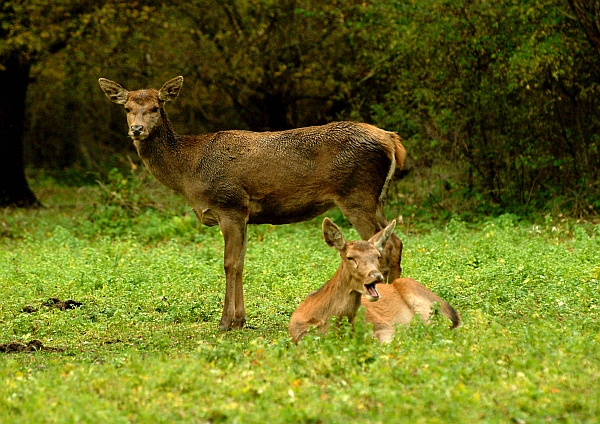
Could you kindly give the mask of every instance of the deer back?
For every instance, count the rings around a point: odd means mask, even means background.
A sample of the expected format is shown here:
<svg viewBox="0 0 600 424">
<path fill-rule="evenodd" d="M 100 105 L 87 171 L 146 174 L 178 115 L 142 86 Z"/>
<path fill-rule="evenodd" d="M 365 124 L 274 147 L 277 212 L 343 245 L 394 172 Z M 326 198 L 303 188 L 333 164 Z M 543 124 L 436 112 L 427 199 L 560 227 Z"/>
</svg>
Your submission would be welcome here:
<svg viewBox="0 0 600 424">
<path fill-rule="evenodd" d="M 282 224 L 312 218 L 332 208 L 336 199 L 343 199 L 349 190 L 371 193 L 378 189 L 376 196 L 380 196 L 387 179 L 394 147 L 393 134 L 367 125 L 349 122 L 335 122 L 327 125 L 274 132 L 223 131 L 204 138 L 204 142 L 198 150 L 189 154 L 197 154 L 195 173 L 199 180 L 204 181 L 208 190 L 200 194 L 190 190 L 191 197 L 205 197 L 217 205 L 206 205 L 215 207 L 220 203 L 224 206 L 246 207 L 249 211 L 249 223 L 263 223 Z"/>
</svg>

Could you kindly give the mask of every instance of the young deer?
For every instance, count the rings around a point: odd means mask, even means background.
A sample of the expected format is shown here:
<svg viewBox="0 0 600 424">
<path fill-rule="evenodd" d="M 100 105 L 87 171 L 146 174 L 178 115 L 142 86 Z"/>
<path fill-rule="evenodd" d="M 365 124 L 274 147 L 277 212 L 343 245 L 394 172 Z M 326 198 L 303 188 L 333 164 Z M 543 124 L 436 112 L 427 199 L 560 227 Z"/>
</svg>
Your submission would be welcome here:
<svg viewBox="0 0 600 424">
<path fill-rule="evenodd" d="M 242 284 L 242 275 L 247 242 L 247 224 L 282 224 L 309 220 L 338 205 L 362 238 L 367 239 L 387 225 L 383 210 L 389 184 L 396 167 L 402 167 L 406 153 L 399 136 L 367 124 L 344 122 L 277 132 L 222 131 L 213 134 L 181 136 L 173 131 L 163 105 L 176 98 L 183 84 L 183 77 L 177 77 L 165 83 L 160 90 L 147 89 L 130 92 L 115 82 L 102 78 L 98 82 L 109 99 L 125 106 L 130 135 L 139 155 L 147 168 L 160 182 L 182 194 L 205 226 L 219 225 L 224 238 L 224 266 L 226 277 L 226 290 L 220 326 L 222 330 L 244 326 L 246 316 Z M 401 274 L 401 241 L 395 235 L 380 263 L 382 272 L 393 279 Z"/>
<path fill-rule="evenodd" d="M 289 326 L 290 335 L 295 343 L 312 327 L 316 327 L 322 332 L 326 332 L 331 316 L 346 317 L 352 323 L 361 304 L 367 308 L 366 320 L 374 325 L 374 336 L 382 342 L 389 342 L 394 334 L 394 326 L 398 324 L 409 324 L 416 313 L 426 322 L 430 319 L 432 303 L 440 303 L 442 313 L 452 321 L 452 327 L 456 327 L 460 321 L 458 314 L 450 305 L 417 281 L 406 278 L 398 278 L 391 284 L 377 284 L 383 282 L 383 277 L 378 268 L 378 261 L 395 227 L 395 220 L 367 241 L 360 241 L 347 242 L 339 228 L 326 217 L 323 223 L 323 234 L 326 244 L 340 252 L 341 264 L 333 277 L 319 289 L 308 296 L 292 314 Z"/>
<path fill-rule="evenodd" d="M 460 323 L 460 316 L 452 306 L 416 280 L 408 278 L 398 278 L 390 284 L 381 284 L 378 288 L 380 296 L 377 302 L 371 303 L 362 297 L 362 305 L 367 308 L 366 320 L 373 324 L 374 336 L 383 344 L 391 341 L 395 332 L 395 326 L 400 324 L 409 325 L 415 315 L 419 315 L 424 322 L 428 323 L 433 311 L 432 307 L 434 303 L 440 304 L 440 312 L 452 322 L 451 328 L 457 327 Z"/>
</svg>

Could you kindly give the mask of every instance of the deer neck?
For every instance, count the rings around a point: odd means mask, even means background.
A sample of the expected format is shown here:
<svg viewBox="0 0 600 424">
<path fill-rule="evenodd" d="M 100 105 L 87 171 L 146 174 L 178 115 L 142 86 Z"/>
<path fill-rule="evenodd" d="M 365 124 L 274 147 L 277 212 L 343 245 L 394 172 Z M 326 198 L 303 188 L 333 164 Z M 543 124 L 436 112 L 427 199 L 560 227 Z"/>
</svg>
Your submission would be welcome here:
<svg viewBox="0 0 600 424">
<path fill-rule="evenodd" d="M 333 316 L 344 317 L 348 317 L 349 322 L 353 322 L 355 316 L 359 306 L 361 305 L 361 294 L 349 288 L 349 283 L 351 276 L 342 264 L 333 277 L 314 295 L 319 295 L 320 305 L 324 315 L 329 315 L 325 318 L 328 319 Z"/>
<path fill-rule="evenodd" d="M 180 136 L 175 133 L 165 112 L 161 109 L 161 118 L 148 137 L 143 140 L 134 141 L 138 154 L 151 174 L 159 181 L 165 185 L 177 191 L 181 191 L 181 168 L 183 160 L 181 153 L 181 149 Z"/>
</svg>

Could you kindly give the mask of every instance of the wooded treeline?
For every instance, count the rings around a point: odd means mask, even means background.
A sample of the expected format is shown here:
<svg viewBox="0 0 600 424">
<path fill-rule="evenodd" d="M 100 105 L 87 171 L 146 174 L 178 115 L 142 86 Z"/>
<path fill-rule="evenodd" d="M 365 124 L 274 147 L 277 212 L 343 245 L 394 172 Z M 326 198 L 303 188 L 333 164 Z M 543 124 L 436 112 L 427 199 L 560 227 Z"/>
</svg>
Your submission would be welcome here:
<svg viewBox="0 0 600 424">
<path fill-rule="evenodd" d="M 0 161 L 0 203 L 28 205 L 28 201 L 15 201 L 14 186 L 21 146 L 25 165 L 53 169 L 107 170 L 135 153 L 128 138 L 124 112 L 106 99 L 97 84 L 98 77 L 110 78 L 130 89 L 156 87 L 178 74 L 186 77 L 182 94 L 168 109 L 177 132 L 198 133 L 226 129 L 278 130 L 344 119 L 365 121 L 399 133 L 405 139 L 409 166 L 416 170 L 440 167 L 452 170 L 442 184 L 458 196 L 476 196 L 501 207 L 524 205 L 541 208 L 557 197 L 573 212 L 600 212 L 600 103 L 600 0 L 379 0 L 375 1 L 257 0 L 190 1 L 186 2 L 110 1 L 84 6 L 73 0 L 6 1 L 0 11 L 0 80 L 4 84 L 0 96 L 0 148 L 11 153 Z M 19 128 L 19 93 L 27 91 L 23 132 Z"/>
</svg>

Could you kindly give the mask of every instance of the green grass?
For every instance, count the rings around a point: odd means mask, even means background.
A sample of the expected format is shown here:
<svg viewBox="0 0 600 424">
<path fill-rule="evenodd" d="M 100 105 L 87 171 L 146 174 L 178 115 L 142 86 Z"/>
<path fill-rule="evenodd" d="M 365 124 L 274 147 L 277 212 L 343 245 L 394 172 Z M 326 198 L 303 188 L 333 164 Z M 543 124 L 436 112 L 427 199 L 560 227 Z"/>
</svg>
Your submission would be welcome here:
<svg viewBox="0 0 600 424">
<path fill-rule="evenodd" d="M 598 422 L 600 390 L 600 226 L 550 217 L 534 226 L 509 214 L 472 225 L 455 220 L 437 225 L 412 223 L 410 228 L 400 225 L 396 231 L 405 242 L 404 275 L 416 278 L 450 302 L 462 314 L 463 326 L 451 331 L 441 319 L 426 327 L 419 322 L 399 330 L 393 343 L 382 346 L 372 339 L 362 316 L 354 332 L 346 326 L 324 338 L 311 334 L 295 347 L 287 336 L 287 323 L 294 308 L 311 291 L 321 286 L 337 269 L 338 255 L 321 240 L 320 219 L 296 225 L 251 227 L 245 274 L 245 292 L 249 329 L 224 333 L 217 332 L 224 294 L 223 243 L 218 228 L 201 227 L 182 201 L 149 179 L 134 188 L 143 194 L 128 203 L 109 189 L 130 193 L 130 186 L 113 182 L 108 190 L 92 187 L 74 190 L 42 177 L 33 184 L 46 208 L 42 210 L 0 210 L 0 343 L 40 341 L 46 346 L 61 350 L 26 353 L 0 353 L 0 422 L 22 423 L 41 422 L 207 422 L 271 423 L 424 422 Z M 63 311 L 42 305 L 51 297 L 80 301 L 82 307 Z M 358 237 L 347 225 L 343 230 L 349 239 Z M 339 213 L 331 212 L 334 221 L 345 223 Z M 27 305 L 39 310 L 32 313 L 21 312 Z"/>
</svg>

